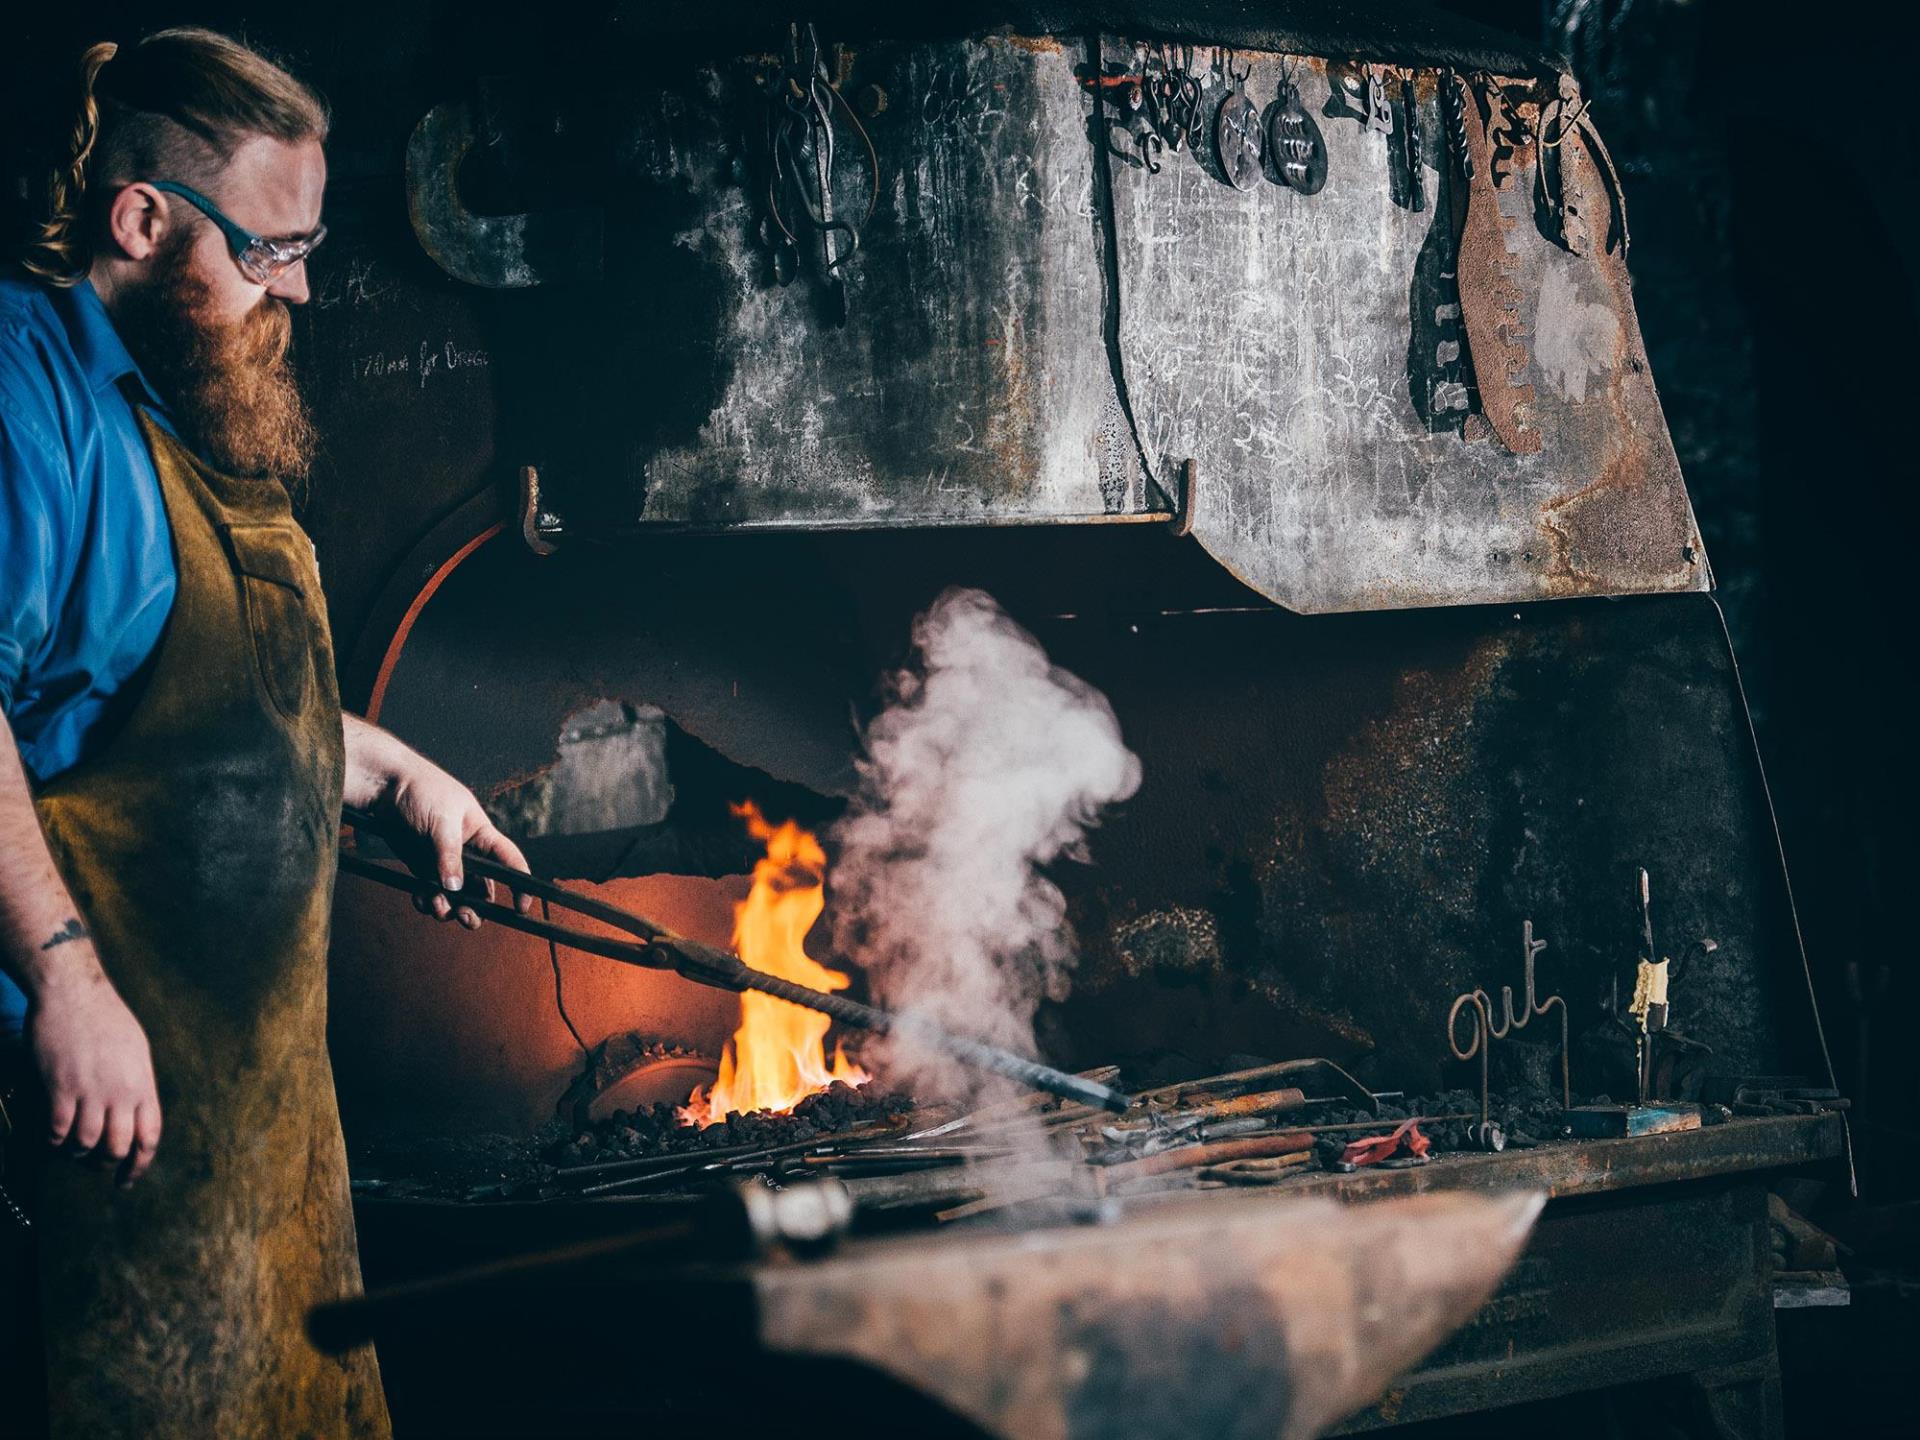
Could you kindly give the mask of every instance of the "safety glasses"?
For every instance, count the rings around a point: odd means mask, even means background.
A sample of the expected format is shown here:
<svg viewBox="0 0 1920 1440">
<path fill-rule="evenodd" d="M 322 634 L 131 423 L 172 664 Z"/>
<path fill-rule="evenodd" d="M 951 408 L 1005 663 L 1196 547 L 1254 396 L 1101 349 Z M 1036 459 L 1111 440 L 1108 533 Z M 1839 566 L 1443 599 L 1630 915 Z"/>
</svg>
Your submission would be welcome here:
<svg viewBox="0 0 1920 1440">
<path fill-rule="evenodd" d="M 188 186 L 170 181 L 147 181 L 155 190 L 179 196 L 201 211 L 219 228 L 226 239 L 236 263 L 245 276 L 256 284 L 268 285 L 293 266 L 307 259 L 326 237 L 327 229 L 323 224 L 306 236 L 282 239 L 269 238 L 249 231 L 229 219 L 204 195 Z"/>
</svg>

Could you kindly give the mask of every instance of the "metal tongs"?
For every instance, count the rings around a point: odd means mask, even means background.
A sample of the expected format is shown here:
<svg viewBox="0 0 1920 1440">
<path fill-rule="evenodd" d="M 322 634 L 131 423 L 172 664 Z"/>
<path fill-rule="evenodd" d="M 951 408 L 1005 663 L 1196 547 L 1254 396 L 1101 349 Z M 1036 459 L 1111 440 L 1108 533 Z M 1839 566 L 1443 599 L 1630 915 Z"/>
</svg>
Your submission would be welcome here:
<svg viewBox="0 0 1920 1440">
<path fill-rule="evenodd" d="M 1121 1091 L 1038 1063 L 977 1040 L 952 1033 L 912 1015 L 898 1015 L 842 996 L 813 989 L 753 969 L 734 955 L 675 934 L 645 918 L 466 849 L 462 857 L 469 888 L 448 897 L 483 919 L 578 950 L 647 969 L 669 970 L 699 984 L 737 992 L 755 990 L 825 1014 L 849 1026 L 876 1033 L 894 1034 L 945 1053 L 975 1068 L 1004 1076 L 1029 1087 L 1121 1114 L 1130 1108 L 1133 1100 Z M 537 919 L 476 893 L 475 881 L 495 881 L 511 890 L 598 921 L 635 938 L 629 942 Z M 447 893 L 442 886 L 413 874 L 341 849 L 341 870 L 422 898 Z M 352 806 L 343 808 L 344 819 L 357 833 L 379 837 L 399 856 L 421 849 L 423 841 L 404 828 Z"/>
</svg>

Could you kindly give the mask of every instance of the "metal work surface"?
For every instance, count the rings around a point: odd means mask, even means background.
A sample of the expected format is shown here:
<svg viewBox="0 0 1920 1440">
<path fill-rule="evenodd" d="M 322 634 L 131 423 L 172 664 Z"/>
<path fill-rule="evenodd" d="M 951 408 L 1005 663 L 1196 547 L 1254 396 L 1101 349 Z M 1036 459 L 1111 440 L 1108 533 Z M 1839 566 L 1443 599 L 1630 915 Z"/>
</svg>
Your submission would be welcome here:
<svg viewBox="0 0 1920 1440">
<path fill-rule="evenodd" d="M 1287 1192 L 1331 1192 L 1346 1201 L 1434 1191 L 1537 1189 L 1558 1200 L 1722 1176 L 1807 1165 L 1840 1156 L 1844 1145 L 1843 1123 L 1838 1113 L 1813 1116 L 1738 1118 L 1700 1129 L 1661 1135 L 1554 1144 L 1496 1154 L 1456 1152 L 1438 1155 L 1425 1165 L 1406 1169 L 1366 1169 L 1347 1175 L 1324 1173 L 1304 1175 L 1287 1183 Z"/>
</svg>

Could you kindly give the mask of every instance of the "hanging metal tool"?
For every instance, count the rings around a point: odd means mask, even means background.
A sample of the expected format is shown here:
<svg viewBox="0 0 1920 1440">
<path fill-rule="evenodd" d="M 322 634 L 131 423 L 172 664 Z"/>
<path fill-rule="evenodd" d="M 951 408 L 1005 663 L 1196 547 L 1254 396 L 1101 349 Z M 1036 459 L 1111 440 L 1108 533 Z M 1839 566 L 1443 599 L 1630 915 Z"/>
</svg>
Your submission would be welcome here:
<svg viewBox="0 0 1920 1440">
<path fill-rule="evenodd" d="M 1148 111 L 1147 97 L 1155 77 L 1111 71 L 1098 74 L 1082 74 L 1080 83 L 1094 95 L 1098 128 L 1108 154 L 1133 167 L 1142 169 L 1157 175 L 1162 168 L 1159 157 L 1166 145 Z"/>
<path fill-rule="evenodd" d="M 777 233 L 774 273 L 785 283 L 796 269 L 803 231 L 820 236 L 824 274 L 832 290 L 836 319 L 843 324 L 847 313 L 844 267 L 858 249 L 863 229 L 872 219 L 880 188 L 877 152 L 855 109 L 844 100 L 825 67 L 815 26 L 790 25 L 787 66 L 774 81 L 770 103 L 768 213 Z M 865 211 L 856 223 L 837 201 L 834 176 L 836 116 L 849 127 L 865 151 L 869 183 Z M 782 248 L 788 252 L 783 274 Z"/>
<path fill-rule="evenodd" d="M 1310 196 L 1318 193 L 1325 185 L 1328 167 L 1324 138 L 1315 120 L 1302 103 L 1292 65 L 1288 65 L 1282 73 L 1278 95 L 1267 125 L 1268 154 L 1282 183 L 1303 195 Z"/>
<path fill-rule="evenodd" d="M 1394 133 L 1393 107 L 1384 68 L 1367 66 L 1364 73 L 1364 108 L 1366 128 L 1388 136 Z"/>
<path fill-rule="evenodd" d="M 1407 207 L 1416 212 L 1425 210 L 1425 190 L 1422 169 L 1422 137 L 1419 120 L 1418 104 L 1413 71 L 1408 70 L 1402 78 L 1401 93 L 1403 122 L 1401 132 Z"/>
<path fill-rule="evenodd" d="M 1589 199 L 1578 152 L 1583 148 L 1600 171 L 1613 206 L 1613 217 L 1604 244 L 1609 252 L 1617 245 L 1624 258 L 1629 242 L 1624 197 L 1612 158 L 1589 119 L 1589 105 L 1572 75 L 1559 74 L 1551 92 L 1542 99 L 1538 126 L 1533 135 L 1536 163 L 1536 204 L 1557 231 L 1562 245 L 1573 255 L 1589 254 L 1592 244 Z"/>
<path fill-rule="evenodd" d="M 1463 320 L 1470 344 L 1481 410 L 1494 435 L 1512 454 L 1537 454 L 1542 448 L 1541 430 L 1533 423 L 1534 386 L 1523 379 L 1531 366 L 1527 328 L 1521 314 L 1523 296 L 1513 279 L 1514 259 L 1507 242 L 1513 222 L 1501 209 L 1498 192 L 1509 182 L 1520 128 L 1498 82 L 1481 75 L 1471 83 L 1454 75 L 1457 121 L 1470 164 L 1465 212 L 1459 232 L 1458 280 Z"/>
<path fill-rule="evenodd" d="M 1193 72 L 1194 46 L 1181 46 L 1178 51 L 1170 43 L 1159 46 L 1157 69 L 1151 56 L 1147 65 L 1148 81 L 1144 88 L 1148 116 L 1169 150 L 1179 153 L 1201 124 L 1202 81 Z"/>
<path fill-rule="evenodd" d="M 1251 63 L 1236 71 L 1235 67 L 1232 51 L 1222 51 L 1218 62 L 1223 71 L 1229 91 L 1216 110 L 1213 133 L 1216 153 L 1224 175 L 1236 189 L 1247 190 L 1257 183 L 1262 173 L 1263 138 L 1258 109 L 1244 91 L 1251 72 Z"/>
<path fill-rule="evenodd" d="M 838 995 L 802 986 L 754 969 L 735 956 L 675 934 L 641 916 L 507 866 L 470 849 L 462 853 L 469 888 L 449 899 L 484 919 L 578 950 L 648 969 L 671 970 L 697 983 L 736 992 L 754 990 L 822 1013 L 857 1029 L 904 1036 L 911 1042 L 939 1050 L 975 1068 L 1004 1076 L 1027 1086 L 1121 1114 L 1131 1107 L 1131 1098 L 1111 1087 L 1054 1069 L 968 1037 L 955 1035 L 912 1015 L 897 1015 Z M 486 898 L 492 891 L 475 889 L 475 880 L 485 887 L 495 883 L 612 926 L 641 942 L 621 941 L 540 920 Z M 438 885 L 343 849 L 339 858 L 341 870 L 425 898 L 447 893 Z M 354 807 L 343 807 L 344 818 L 354 831 L 381 838 L 400 855 L 412 854 L 424 864 L 419 837 Z"/>
<path fill-rule="evenodd" d="M 1487 439 L 1492 433 L 1484 417 L 1475 413 L 1477 389 L 1467 333 L 1463 323 L 1459 281 L 1459 239 L 1465 216 L 1471 161 L 1459 109 L 1462 93 L 1448 70 L 1437 76 L 1441 144 L 1435 180 L 1435 209 L 1430 242 L 1417 267 L 1413 309 L 1412 396 L 1430 432 L 1454 429 L 1471 439 Z"/>
</svg>

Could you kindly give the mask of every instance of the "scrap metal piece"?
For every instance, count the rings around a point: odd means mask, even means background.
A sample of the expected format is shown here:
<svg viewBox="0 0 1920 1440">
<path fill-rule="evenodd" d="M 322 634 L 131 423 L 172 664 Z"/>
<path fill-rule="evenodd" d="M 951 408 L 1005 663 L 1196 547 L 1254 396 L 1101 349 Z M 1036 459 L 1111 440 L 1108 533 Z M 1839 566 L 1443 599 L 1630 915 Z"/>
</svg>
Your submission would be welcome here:
<svg viewBox="0 0 1920 1440">
<path fill-rule="evenodd" d="M 1495 83 L 1483 80 L 1471 85 L 1455 76 L 1454 85 L 1467 87 L 1458 104 L 1462 130 L 1472 168 L 1465 216 L 1459 243 L 1458 276 L 1464 322 L 1474 361 L 1481 408 L 1496 438 L 1513 454 L 1536 454 L 1542 450 L 1542 435 L 1530 416 L 1535 397 L 1533 384 L 1522 380 L 1531 364 L 1521 312 L 1523 298 L 1513 279 L 1517 269 L 1508 241 L 1516 226 L 1500 208 L 1499 191 L 1511 174 L 1512 136 L 1509 108 Z"/>
<path fill-rule="evenodd" d="M 1700 1129 L 1703 1123 L 1702 1108 L 1697 1104 L 1678 1102 L 1624 1105 L 1611 1104 L 1575 1107 L 1568 1110 L 1565 1117 L 1569 1132 L 1575 1139 L 1598 1139 L 1648 1135 Z"/>
<path fill-rule="evenodd" d="M 1205 1167 L 1198 1171 L 1198 1178 L 1239 1186 L 1269 1186 L 1281 1183 L 1310 1162 L 1312 1152 L 1298 1152 L 1294 1154 L 1263 1158 L 1243 1158 Z"/>
<path fill-rule="evenodd" d="M 1380 1163 L 1400 1153 L 1404 1149 L 1407 1154 L 1417 1159 L 1426 1159 L 1432 1148 L 1432 1141 L 1420 1130 L 1418 1118 L 1409 1118 L 1384 1135 L 1365 1137 L 1346 1143 L 1337 1159 L 1340 1165 L 1358 1168 Z"/>
<path fill-rule="evenodd" d="M 419 120 L 408 142 L 405 158 L 405 183 L 409 216 L 416 236 L 427 254 L 453 278 L 492 289 L 523 288 L 559 280 L 591 279 L 600 274 L 602 255 L 602 213 L 595 209 L 480 216 L 467 208 L 459 193 L 459 173 L 477 139 L 471 107 L 462 101 L 437 105 Z"/>
</svg>

